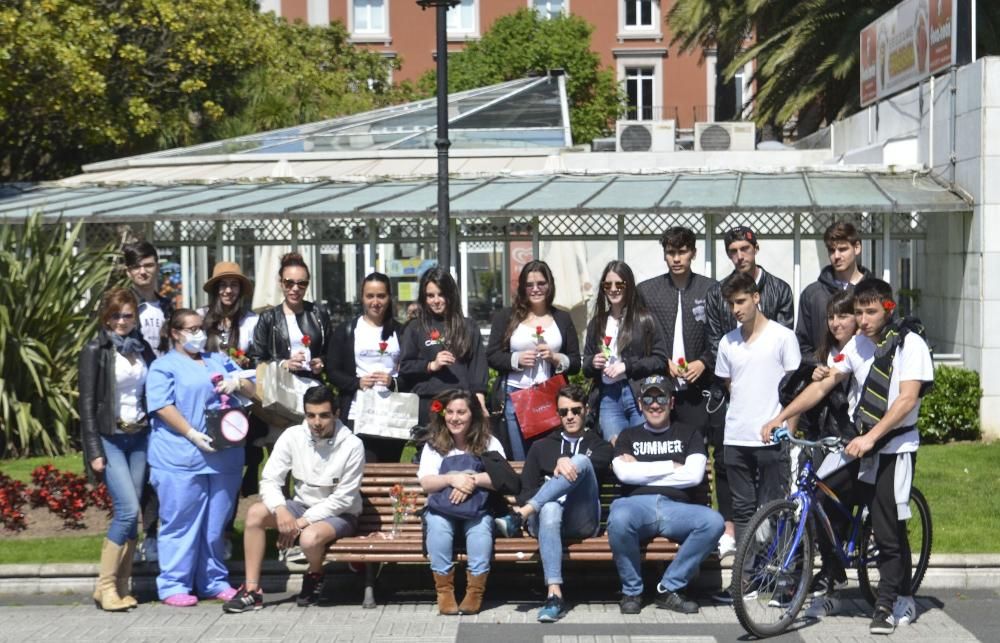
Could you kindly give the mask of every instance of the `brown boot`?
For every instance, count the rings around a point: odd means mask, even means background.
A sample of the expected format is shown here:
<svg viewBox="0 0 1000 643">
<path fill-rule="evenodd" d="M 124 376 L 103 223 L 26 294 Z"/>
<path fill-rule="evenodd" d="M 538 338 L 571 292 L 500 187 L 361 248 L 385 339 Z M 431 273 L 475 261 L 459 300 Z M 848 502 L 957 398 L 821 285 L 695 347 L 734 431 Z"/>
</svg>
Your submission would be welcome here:
<svg viewBox="0 0 1000 643">
<path fill-rule="evenodd" d="M 473 575 L 467 569 L 467 585 L 466 594 L 459 607 L 459 613 L 469 615 L 476 614 L 480 611 L 488 577 L 488 572 L 480 575 Z"/>
<path fill-rule="evenodd" d="M 134 539 L 126 541 L 122 549 L 122 558 L 118 568 L 116 587 L 119 597 L 130 607 L 135 607 L 139 604 L 136 599 L 130 595 L 130 584 L 135 550 L 137 541 Z"/>
<path fill-rule="evenodd" d="M 459 611 L 454 591 L 454 567 L 446 574 L 442 574 L 432 573 L 434 578 L 437 595 L 437 603 L 440 615 L 457 615 Z"/>
<path fill-rule="evenodd" d="M 105 537 L 102 546 L 99 574 L 95 589 L 95 601 L 98 607 L 106 611 L 124 611 L 131 607 L 118 596 L 116 584 L 118 568 L 124 546 L 118 545 Z"/>
</svg>

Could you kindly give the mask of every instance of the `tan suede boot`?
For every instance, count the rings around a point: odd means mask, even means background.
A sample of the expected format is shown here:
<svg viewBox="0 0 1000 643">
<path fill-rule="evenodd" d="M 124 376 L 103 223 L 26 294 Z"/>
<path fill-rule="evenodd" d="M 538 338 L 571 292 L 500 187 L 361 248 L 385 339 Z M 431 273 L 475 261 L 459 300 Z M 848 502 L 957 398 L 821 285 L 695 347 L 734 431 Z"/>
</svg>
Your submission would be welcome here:
<svg viewBox="0 0 1000 643">
<path fill-rule="evenodd" d="M 454 567 L 447 574 L 443 574 L 432 573 L 434 578 L 437 595 L 437 603 L 440 615 L 457 615 L 459 611 L 454 591 Z"/>
<path fill-rule="evenodd" d="M 116 586 L 119 597 L 131 608 L 135 608 L 138 604 L 137 600 L 131 595 L 130 588 L 130 583 L 132 574 L 133 560 L 137 542 L 134 538 L 126 542 L 122 549 L 122 557 L 118 569 Z"/>
<path fill-rule="evenodd" d="M 466 594 L 458 608 L 460 614 L 476 614 L 480 611 L 486 587 L 488 572 L 481 575 L 473 575 L 467 569 L 467 583 Z"/>
<path fill-rule="evenodd" d="M 131 607 L 118 596 L 116 584 L 118 568 L 124 546 L 119 546 L 105 537 L 102 546 L 99 574 L 95 589 L 95 601 L 100 609 L 107 611 L 124 611 Z"/>
</svg>

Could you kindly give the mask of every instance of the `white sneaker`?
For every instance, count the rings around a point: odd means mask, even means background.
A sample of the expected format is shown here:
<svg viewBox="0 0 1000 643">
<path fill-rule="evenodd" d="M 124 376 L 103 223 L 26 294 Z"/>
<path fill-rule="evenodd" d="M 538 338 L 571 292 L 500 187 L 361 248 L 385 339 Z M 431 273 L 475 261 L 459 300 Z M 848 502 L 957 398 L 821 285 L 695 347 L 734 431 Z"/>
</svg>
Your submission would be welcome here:
<svg viewBox="0 0 1000 643">
<path fill-rule="evenodd" d="M 893 608 L 893 616 L 897 625 L 908 625 L 915 621 L 917 617 L 917 610 L 913 596 L 898 596 Z"/>
<path fill-rule="evenodd" d="M 148 563 L 153 563 L 158 562 L 158 552 L 157 541 L 155 537 L 148 537 L 150 538 L 145 538 L 137 549 L 137 554 L 141 552 L 142 560 Z"/>
<path fill-rule="evenodd" d="M 300 546 L 295 545 L 284 550 L 284 561 L 288 563 L 304 563 L 308 561 Z"/>
<path fill-rule="evenodd" d="M 813 599 L 805 614 L 806 618 L 814 618 L 819 619 L 839 613 L 841 608 L 841 603 L 839 598 L 832 596 L 822 596 Z"/>
<path fill-rule="evenodd" d="M 726 533 L 724 533 L 720 538 L 718 542 L 719 557 L 722 559 L 735 554 L 736 548 L 736 542 L 734 537 Z"/>
</svg>

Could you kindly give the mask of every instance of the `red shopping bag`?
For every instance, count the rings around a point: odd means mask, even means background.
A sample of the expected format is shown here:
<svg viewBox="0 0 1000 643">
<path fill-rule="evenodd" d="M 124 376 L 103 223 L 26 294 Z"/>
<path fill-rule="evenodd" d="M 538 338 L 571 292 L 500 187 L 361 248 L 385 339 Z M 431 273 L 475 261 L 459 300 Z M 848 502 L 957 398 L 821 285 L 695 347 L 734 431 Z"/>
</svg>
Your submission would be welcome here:
<svg viewBox="0 0 1000 643">
<path fill-rule="evenodd" d="M 519 391 L 512 392 L 510 396 L 522 435 L 526 439 L 532 438 L 561 425 L 557 410 L 557 395 L 559 390 L 568 383 L 564 375 L 558 374 L 542 383 Z"/>
</svg>

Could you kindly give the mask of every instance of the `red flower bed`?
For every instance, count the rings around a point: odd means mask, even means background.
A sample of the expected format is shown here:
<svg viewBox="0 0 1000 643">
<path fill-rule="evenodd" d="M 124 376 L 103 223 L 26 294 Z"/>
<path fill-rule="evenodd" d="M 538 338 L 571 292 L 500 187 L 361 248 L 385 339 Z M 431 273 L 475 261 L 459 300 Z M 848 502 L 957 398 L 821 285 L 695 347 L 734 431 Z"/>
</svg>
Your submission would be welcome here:
<svg viewBox="0 0 1000 643">
<path fill-rule="evenodd" d="M 26 528 L 25 515 L 20 509 L 27 501 L 27 493 L 25 484 L 0 473 L 0 520 L 6 530 L 18 531 Z"/>
<path fill-rule="evenodd" d="M 33 488 L 30 493 L 30 500 L 32 507 L 46 506 L 54 513 L 63 519 L 65 528 L 77 529 L 86 527 L 83 521 L 84 512 L 88 506 L 94 506 L 107 511 L 110 515 L 112 511 L 112 503 L 106 487 L 103 483 L 95 487 L 89 484 L 85 476 L 69 472 L 61 472 L 50 465 L 44 465 L 36 468 L 32 474 Z"/>
</svg>

